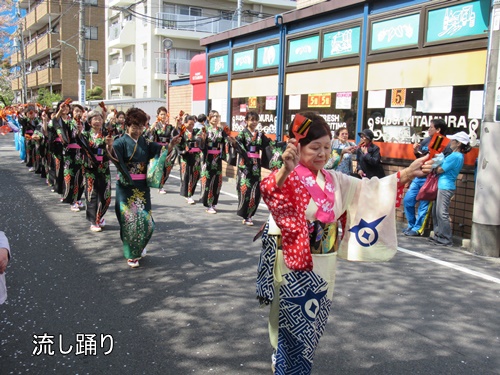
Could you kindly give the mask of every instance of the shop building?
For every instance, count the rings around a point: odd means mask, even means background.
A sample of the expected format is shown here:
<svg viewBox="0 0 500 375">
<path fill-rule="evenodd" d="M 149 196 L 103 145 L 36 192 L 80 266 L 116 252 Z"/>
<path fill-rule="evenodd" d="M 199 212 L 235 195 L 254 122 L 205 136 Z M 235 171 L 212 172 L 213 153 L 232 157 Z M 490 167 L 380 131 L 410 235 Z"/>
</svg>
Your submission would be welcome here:
<svg viewBox="0 0 500 375">
<path fill-rule="evenodd" d="M 402 168 L 414 160 L 412 144 L 425 138 L 431 119 L 438 117 L 443 118 L 449 126 L 448 134 L 464 131 L 470 135 L 474 148 L 466 157 L 465 166 L 457 182 L 457 192 L 450 209 L 455 234 L 466 238 L 470 237 L 474 186 L 474 166 L 478 153 L 485 81 L 491 1 L 384 1 L 342 0 L 323 2 L 289 12 L 246 26 L 202 39 L 201 43 L 207 50 L 207 110 L 217 109 L 233 131 L 241 131 L 246 110 L 257 110 L 260 115 L 260 127 L 282 140 L 296 112 L 312 110 L 324 116 L 332 131 L 344 126 L 349 129 L 350 137 L 357 140 L 357 133 L 366 127 L 372 129 L 382 152 L 384 166 L 389 173 Z"/>
</svg>

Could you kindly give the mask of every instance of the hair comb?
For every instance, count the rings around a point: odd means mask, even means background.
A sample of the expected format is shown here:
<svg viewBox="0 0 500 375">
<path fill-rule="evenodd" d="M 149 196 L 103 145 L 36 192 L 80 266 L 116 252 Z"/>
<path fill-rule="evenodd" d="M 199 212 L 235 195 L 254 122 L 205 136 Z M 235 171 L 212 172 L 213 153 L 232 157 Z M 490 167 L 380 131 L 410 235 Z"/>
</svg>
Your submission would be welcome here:
<svg viewBox="0 0 500 375">
<path fill-rule="evenodd" d="M 294 138 L 298 141 L 306 136 L 310 128 L 312 122 L 313 121 L 308 118 L 300 114 L 296 114 L 293 121 L 292 126 L 292 132 L 294 136 Z"/>
</svg>

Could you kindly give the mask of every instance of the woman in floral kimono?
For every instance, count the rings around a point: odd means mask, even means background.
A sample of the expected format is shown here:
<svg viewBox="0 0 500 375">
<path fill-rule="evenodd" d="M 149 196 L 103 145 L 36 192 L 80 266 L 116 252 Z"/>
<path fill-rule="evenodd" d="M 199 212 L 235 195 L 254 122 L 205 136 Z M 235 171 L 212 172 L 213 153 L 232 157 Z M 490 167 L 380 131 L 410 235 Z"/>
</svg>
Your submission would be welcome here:
<svg viewBox="0 0 500 375">
<path fill-rule="evenodd" d="M 157 119 L 155 123 L 151 127 L 152 140 L 164 146 L 168 146 L 168 144 L 172 138 L 172 134 L 174 126 L 168 123 L 169 118 L 167 109 L 162 106 L 157 109 Z M 166 170 L 164 171 L 162 180 L 160 183 L 159 194 L 167 194 L 163 187 L 167 180 L 173 167 L 173 163 L 168 163 L 166 166 Z"/>
<path fill-rule="evenodd" d="M 185 130 L 183 134 L 180 129 L 181 140 L 177 147 L 178 153 L 180 158 L 181 170 L 181 182 L 180 195 L 184 197 L 188 204 L 192 205 L 196 203 L 193 197 L 195 193 L 196 186 L 200 177 L 202 158 L 202 147 L 206 136 L 201 129 L 194 129 L 194 125 L 196 120 L 195 116 L 187 116 L 184 121 Z"/>
<path fill-rule="evenodd" d="M 48 170 L 46 161 L 47 151 L 47 134 L 48 114 L 44 111 L 40 111 L 39 116 L 40 120 L 35 128 L 32 138 L 35 142 L 35 158 L 34 162 L 35 174 L 40 174 L 42 178 L 46 178 Z"/>
<path fill-rule="evenodd" d="M 237 142 L 241 146 L 238 164 L 238 177 L 237 181 L 238 203 L 237 215 L 243 218 L 242 224 L 252 226 L 253 224 L 252 218 L 256 213 L 261 197 L 260 189 L 261 169 L 261 153 L 265 152 L 265 148 L 270 144 L 271 140 L 261 131 L 256 129 L 258 124 L 259 117 L 258 113 L 254 111 L 250 111 L 245 115 L 246 126 L 244 130 L 240 132 L 236 138 Z"/>
<path fill-rule="evenodd" d="M 417 160 L 400 172 L 380 180 L 357 179 L 335 171 L 328 171 L 323 168 L 331 152 L 331 132 L 326 122 L 321 116 L 311 112 L 301 114 L 306 126 L 292 135 L 283 156 L 283 166 L 261 182 L 262 195 L 271 212 L 272 216 L 263 231 L 263 248 L 259 264 L 257 287 L 259 300 L 264 304 L 271 304 L 269 323 L 270 340 L 273 347 L 273 369 L 276 374 L 310 374 L 315 350 L 324 331 L 332 303 L 337 253 L 348 260 L 367 261 L 385 261 L 391 259 L 397 248 L 394 204 L 400 200 L 404 185 L 414 177 L 424 175 L 430 171 L 430 166 L 424 164 L 426 157 Z M 338 248 L 336 218 L 347 211 L 347 227 Z M 378 201 L 377 205 L 367 205 L 362 202 Z"/>
<path fill-rule="evenodd" d="M 57 133 L 63 144 L 64 148 L 63 163 L 64 161 L 64 190 L 61 202 L 71 204 L 71 210 L 77 212 L 84 207 L 83 203 L 81 199 L 84 190 L 83 185 L 83 159 L 80 151 L 80 147 L 77 142 L 77 138 L 84 127 L 81 119 L 83 112 L 83 107 L 77 104 L 72 107 L 73 119 L 64 120 L 62 115 L 66 110 L 61 106 L 55 117 L 59 123 L 57 127 Z"/>
<path fill-rule="evenodd" d="M 132 268 L 139 267 L 139 261 L 145 254 L 145 248 L 151 237 L 155 226 L 151 210 L 151 204 L 150 189 L 147 183 L 147 171 L 151 159 L 163 153 L 168 153 L 165 161 L 169 162 L 173 154 L 172 149 L 180 141 L 180 137 L 174 137 L 167 148 L 154 142 L 148 140 L 143 136 L 144 128 L 148 120 L 145 112 L 138 108 L 132 108 L 127 111 L 125 123 L 126 131 L 125 135 L 115 140 L 110 136 L 106 136 L 106 148 L 109 156 L 116 166 L 118 171 L 118 179 L 116 185 L 116 197 L 115 210 L 120 226 L 120 235 L 123 245 L 123 251 L 128 264 Z"/>
<path fill-rule="evenodd" d="M 21 129 L 22 135 L 25 139 L 26 161 L 26 165 L 31 173 L 35 171 L 35 166 L 36 141 L 32 138 L 39 123 L 40 122 L 37 116 L 36 110 L 34 105 L 30 104 L 25 108 L 23 116 L 19 117 L 19 124 L 21 125 Z"/>
<path fill-rule="evenodd" d="M 205 158 L 202 167 L 201 177 L 202 187 L 202 204 L 207 207 L 206 212 L 212 214 L 217 214 L 216 207 L 219 198 L 222 185 L 222 161 L 225 157 L 225 148 L 227 136 L 221 123 L 218 111 L 214 110 L 209 112 L 208 119 L 209 123 L 205 126 L 206 136 L 204 152 Z M 204 128 L 201 128 L 203 133 Z"/>
<path fill-rule="evenodd" d="M 83 131 L 77 141 L 81 145 L 84 157 L 83 160 L 85 185 L 86 211 L 86 218 L 91 223 L 90 230 L 94 232 L 100 232 L 105 225 L 104 216 L 108 209 L 111 202 L 111 180 L 108 156 L 106 154 L 106 145 L 105 138 L 103 134 L 103 122 L 102 113 L 95 111 L 90 111 L 87 116 L 87 121 L 91 127 L 89 131 Z"/>
<path fill-rule="evenodd" d="M 58 131 L 57 131 L 61 123 L 56 117 L 58 113 L 62 121 L 69 121 L 69 113 L 70 109 L 68 104 L 61 100 L 56 107 L 56 112 L 50 117 L 52 117 L 47 126 L 47 148 L 48 182 L 49 186 L 52 186 L 52 192 L 62 195 L 64 191 L 64 172 L 63 153 L 64 147 Z"/>
</svg>

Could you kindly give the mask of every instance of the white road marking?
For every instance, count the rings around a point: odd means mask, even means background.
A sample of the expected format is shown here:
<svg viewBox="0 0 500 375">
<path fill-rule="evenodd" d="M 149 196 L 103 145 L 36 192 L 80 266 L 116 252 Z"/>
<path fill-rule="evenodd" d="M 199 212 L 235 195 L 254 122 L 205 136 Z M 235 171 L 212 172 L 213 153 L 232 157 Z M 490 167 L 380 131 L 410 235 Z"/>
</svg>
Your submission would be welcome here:
<svg viewBox="0 0 500 375">
<path fill-rule="evenodd" d="M 437 264 L 471 275 L 481 278 L 485 280 L 500 284 L 500 279 L 495 277 L 490 276 L 480 272 L 474 271 L 462 266 L 459 266 L 449 262 L 440 260 L 424 254 L 403 248 L 399 247 L 397 249 L 402 252 L 413 256 L 418 257 Z"/>
<path fill-rule="evenodd" d="M 405 253 L 412 256 L 418 257 L 425 260 L 462 272 L 485 280 L 500 284 L 500 278 L 493 277 L 480 272 L 474 271 L 462 266 L 459 266 L 449 262 L 440 260 L 424 254 L 403 248 L 399 247 L 397 249 L 401 252 Z M 221 193 L 227 195 L 236 199 L 238 199 L 237 195 L 223 191 L 221 189 Z M 260 202 L 259 206 L 267 209 L 266 205 Z M 180 180 L 180 177 L 174 175 L 170 175 L 170 176 Z"/>
</svg>

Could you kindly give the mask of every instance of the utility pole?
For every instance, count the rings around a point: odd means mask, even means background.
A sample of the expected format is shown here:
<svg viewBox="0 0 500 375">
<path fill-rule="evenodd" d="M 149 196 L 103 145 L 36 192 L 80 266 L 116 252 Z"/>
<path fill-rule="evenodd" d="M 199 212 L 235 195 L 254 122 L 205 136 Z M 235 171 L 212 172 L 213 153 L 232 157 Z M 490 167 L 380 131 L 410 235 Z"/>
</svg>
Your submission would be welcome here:
<svg viewBox="0 0 500 375">
<path fill-rule="evenodd" d="M 242 0 L 238 0 L 237 5 L 237 26 L 239 27 L 241 26 L 241 22 L 242 8 L 243 7 Z"/>
<path fill-rule="evenodd" d="M 500 190 L 495 182 L 500 174 L 499 151 L 497 145 L 500 134 L 500 71 L 498 67 L 500 50 L 499 46 L 500 40 L 500 0 L 493 0 L 491 8 L 489 34 L 489 43 L 487 57 L 487 64 L 483 119 L 481 126 L 480 148 L 478 161 L 475 194 L 473 211 L 471 241 L 471 251 L 480 255 L 496 257 L 500 257 Z"/>
<path fill-rule="evenodd" d="M 23 103 L 27 103 L 28 100 L 27 97 L 26 70 L 25 53 L 24 39 L 22 34 L 23 32 L 21 17 L 19 6 L 19 2 L 16 2 L 16 10 L 17 8 L 16 15 L 19 21 L 20 19 L 19 26 L 19 44 L 20 48 L 21 66 L 21 80 L 22 84 L 21 95 L 21 99 Z"/>
<path fill-rule="evenodd" d="M 85 67 L 86 63 L 85 58 L 85 15 L 84 0 L 79 0 L 79 50 L 78 54 L 79 74 L 79 101 L 82 106 L 85 106 L 86 100 L 86 94 Z"/>
</svg>

